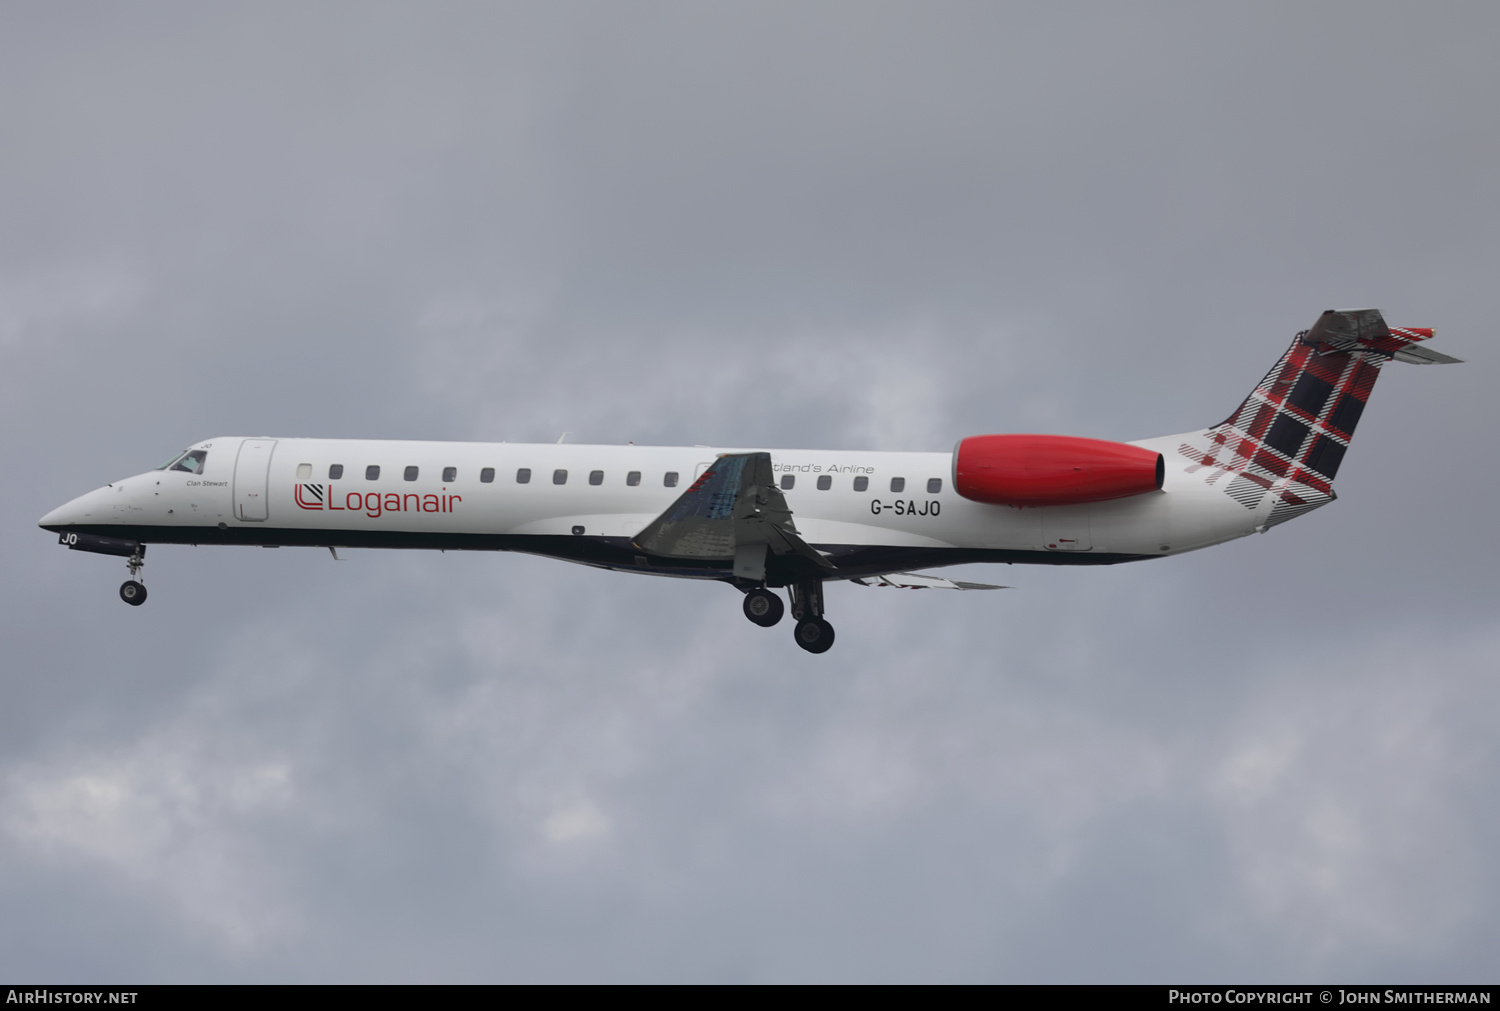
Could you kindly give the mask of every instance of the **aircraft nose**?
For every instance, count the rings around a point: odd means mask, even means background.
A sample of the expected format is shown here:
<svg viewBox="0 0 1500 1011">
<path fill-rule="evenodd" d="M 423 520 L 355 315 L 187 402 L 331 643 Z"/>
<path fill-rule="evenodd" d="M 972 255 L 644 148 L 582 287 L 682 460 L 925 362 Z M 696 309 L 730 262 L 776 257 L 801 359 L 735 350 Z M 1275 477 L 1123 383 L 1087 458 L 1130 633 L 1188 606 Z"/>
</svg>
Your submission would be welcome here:
<svg viewBox="0 0 1500 1011">
<path fill-rule="evenodd" d="M 60 532 L 68 527 L 97 521 L 101 516 L 103 503 L 99 500 L 101 489 L 73 499 L 44 515 L 38 522 L 39 527 L 55 532 Z"/>
</svg>

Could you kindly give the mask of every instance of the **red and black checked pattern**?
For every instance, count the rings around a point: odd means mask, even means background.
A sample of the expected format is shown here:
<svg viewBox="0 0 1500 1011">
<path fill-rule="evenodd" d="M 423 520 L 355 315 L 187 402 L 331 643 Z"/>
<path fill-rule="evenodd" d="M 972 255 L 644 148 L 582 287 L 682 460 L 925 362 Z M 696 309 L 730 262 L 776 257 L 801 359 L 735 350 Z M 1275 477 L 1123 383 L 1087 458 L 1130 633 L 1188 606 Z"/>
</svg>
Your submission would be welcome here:
<svg viewBox="0 0 1500 1011">
<path fill-rule="evenodd" d="M 1269 495 L 1274 503 L 1264 525 L 1272 526 L 1332 500 L 1333 481 L 1382 367 L 1400 347 L 1431 337 L 1431 329 L 1393 328 L 1375 339 L 1306 343 L 1302 331 L 1271 371 L 1228 419 L 1203 433 L 1199 445 L 1181 444 L 1179 452 L 1193 461 L 1188 472 L 1206 471 L 1205 480 L 1212 486 L 1228 475 L 1222 490 L 1250 510 L 1260 509 Z"/>
</svg>

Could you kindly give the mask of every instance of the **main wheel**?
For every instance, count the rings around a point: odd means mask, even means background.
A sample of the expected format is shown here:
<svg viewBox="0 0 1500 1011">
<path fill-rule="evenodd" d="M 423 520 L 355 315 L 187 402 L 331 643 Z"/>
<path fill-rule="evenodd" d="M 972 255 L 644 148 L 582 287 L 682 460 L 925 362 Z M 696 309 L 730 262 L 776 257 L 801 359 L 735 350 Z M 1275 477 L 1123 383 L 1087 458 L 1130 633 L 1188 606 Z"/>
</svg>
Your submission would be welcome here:
<svg viewBox="0 0 1500 1011">
<path fill-rule="evenodd" d="M 146 587 L 137 580 L 128 580 L 121 585 L 119 592 L 121 599 L 132 606 L 138 606 L 144 603 L 147 597 Z"/>
<path fill-rule="evenodd" d="M 833 645 L 835 637 L 834 628 L 823 618 L 808 618 L 798 622 L 795 631 L 795 638 L 799 646 L 808 652 L 818 654 L 825 652 Z"/>
<path fill-rule="evenodd" d="M 747 592 L 743 604 L 743 610 L 748 619 L 759 626 L 766 627 L 775 626 L 783 617 L 785 606 L 780 596 L 764 588 L 759 588 Z"/>
</svg>

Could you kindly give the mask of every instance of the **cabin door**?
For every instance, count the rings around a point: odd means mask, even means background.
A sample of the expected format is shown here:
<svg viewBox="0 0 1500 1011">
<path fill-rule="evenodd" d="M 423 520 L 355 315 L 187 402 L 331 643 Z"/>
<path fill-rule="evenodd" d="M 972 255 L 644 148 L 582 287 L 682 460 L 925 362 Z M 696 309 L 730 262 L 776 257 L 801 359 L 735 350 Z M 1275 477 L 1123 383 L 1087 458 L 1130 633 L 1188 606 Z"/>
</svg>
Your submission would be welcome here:
<svg viewBox="0 0 1500 1011">
<path fill-rule="evenodd" d="M 241 520 L 254 522 L 265 521 L 268 516 L 268 481 L 270 462 L 277 440 L 248 439 L 242 441 L 235 467 L 233 492 L 236 517 Z"/>
</svg>

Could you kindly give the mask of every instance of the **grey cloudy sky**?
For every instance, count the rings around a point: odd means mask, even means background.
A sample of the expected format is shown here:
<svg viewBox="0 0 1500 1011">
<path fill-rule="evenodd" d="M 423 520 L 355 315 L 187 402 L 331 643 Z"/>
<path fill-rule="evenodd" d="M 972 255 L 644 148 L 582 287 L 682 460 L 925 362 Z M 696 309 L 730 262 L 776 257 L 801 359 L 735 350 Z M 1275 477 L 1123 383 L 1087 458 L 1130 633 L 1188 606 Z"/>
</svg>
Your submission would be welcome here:
<svg viewBox="0 0 1500 1011">
<path fill-rule="evenodd" d="M 0 513 L 0 977 L 29 980 L 1466 981 L 1494 979 L 1500 942 L 1500 708 L 1492 297 L 1500 265 L 1494 4 L 628 4 L 7 5 L 0 13 Z M 820 658 L 746 622 L 729 588 L 625 576 L 520 556 L 236 549 L 153 548 L 143 609 L 118 602 L 119 560 L 63 552 L 34 521 L 62 501 L 216 434 L 545 440 L 944 450 L 968 433 L 1031 430 L 1130 440 L 1200 427 L 1222 419 L 1319 310 L 1366 304 L 1400 325 L 1433 326 L 1464 367 L 1387 369 L 1339 478 L 1340 502 L 1262 536 L 1174 560 L 1097 570 L 973 567 L 967 575 L 1017 586 L 1001 595 L 829 589 L 838 646 Z"/>
</svg>

